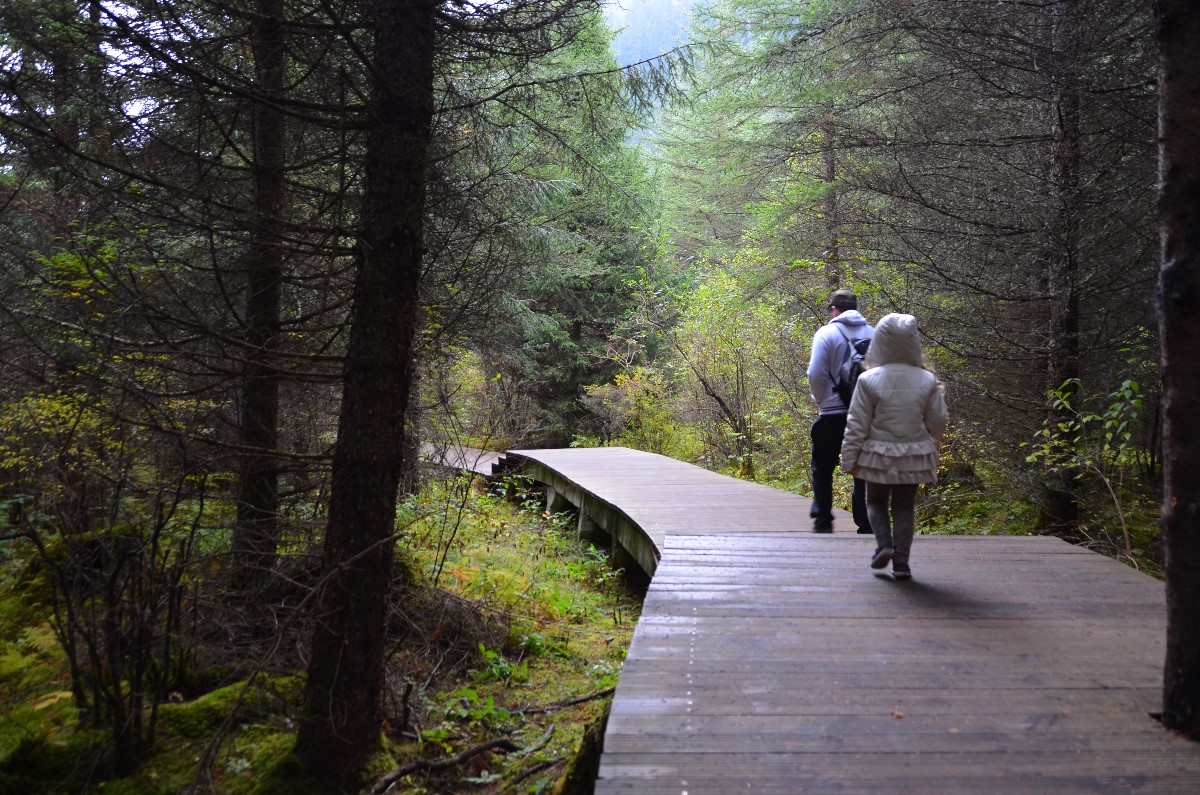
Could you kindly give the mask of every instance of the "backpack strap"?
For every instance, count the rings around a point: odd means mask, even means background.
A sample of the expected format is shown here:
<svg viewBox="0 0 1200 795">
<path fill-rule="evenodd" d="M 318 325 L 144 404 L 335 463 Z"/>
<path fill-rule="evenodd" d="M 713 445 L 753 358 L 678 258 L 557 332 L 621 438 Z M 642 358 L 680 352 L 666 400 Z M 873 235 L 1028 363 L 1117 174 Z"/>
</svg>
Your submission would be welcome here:
<svg viewBox="0 0 1200 795">
<path fill-rule="evenodd" d="M 862 339 L 867 339 L 864 337 L 859 337 L 851 336 L 843 323 L 832 323 L 839 331 L 847 342 L 851 344 Z"/>
<path fill-rule="evenodd" d="M 843 337 L 849 347 L 853 350 L 854 338 L 850 336 L 848 331 L 843 323 L 831 323 L 836 327 Z M 832 376 L 832 383 L 836 386 L 840 381 L 841 364 L 845 356 L 839 358 L 835 366 L 835 370 L 829 374 Z"/>
</svg>

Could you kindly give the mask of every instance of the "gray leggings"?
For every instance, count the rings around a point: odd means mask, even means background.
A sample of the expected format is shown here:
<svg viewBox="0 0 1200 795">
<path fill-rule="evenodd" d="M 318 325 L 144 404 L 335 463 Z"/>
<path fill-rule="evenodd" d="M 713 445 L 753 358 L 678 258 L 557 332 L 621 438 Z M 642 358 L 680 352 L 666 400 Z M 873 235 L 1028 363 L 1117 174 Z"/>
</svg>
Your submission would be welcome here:
<svg viewBox="0 0 1200 795">
<path fill-rule="evenodd" d="M 868 481 L 866 485 L 866 505 L 869 518 L 878 546 L 892 546 L 894 550 L 893 560 L 897 563 L 908 563 L 915 526 L 915 503 L 918 486 L 914 484 L 885 484 Z"/>
</svg>

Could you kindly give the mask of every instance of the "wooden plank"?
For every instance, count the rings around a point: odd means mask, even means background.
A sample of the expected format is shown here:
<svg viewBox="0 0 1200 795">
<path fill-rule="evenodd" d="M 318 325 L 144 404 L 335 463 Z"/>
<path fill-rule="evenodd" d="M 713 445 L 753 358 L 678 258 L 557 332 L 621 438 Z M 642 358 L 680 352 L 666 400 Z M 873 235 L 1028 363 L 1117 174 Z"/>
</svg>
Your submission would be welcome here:
<svg viewBox="0 0 1200 795">
<path fill-rule="evenodd" d="M 1164 611 L 1162 584 L 1110 560 L 1052 539 L 917 537 L 914 547 L 915 581 L 897 582 L 868 568 L 869 540 L 794 534 L 669 536 L 614 698 L 596 793 L 860 792 L 1200 792 L 1200 748 L 1164 730 L 1150 715 L 1160 703 Z"/>
<path fill-rule="evenodd" d="M 1162 729 L 1152 714 L 1160 705 L 1165 616 L 1162 584 L 1114 561 L 1055 539 L 1038 537 L 917 537 L 913 549 L 914 581 L 900 582 L 867 566 L 875 540 L 855 535 L 848 514 L 839 511 L 837 534 L 807 533 L 809 501 L 637 451 L 605 447 L 600 450 L 514 451 L 593 510 L 612 512 L 603 520 L 638 534 L 651 553 L 652 581 L 613 701 L 595 793 L 606 794 L 849 793 L 1200 793 L 1200 746 Z"/>
<path fill-rule="evenodd" d="M 422 443 L 418 452 L 422 459 L 444 467 L 488 476 L 492 476 L 494 467 L 504 455 L 498 452 L 453 445 L 444 446 Z"/>
</svg>

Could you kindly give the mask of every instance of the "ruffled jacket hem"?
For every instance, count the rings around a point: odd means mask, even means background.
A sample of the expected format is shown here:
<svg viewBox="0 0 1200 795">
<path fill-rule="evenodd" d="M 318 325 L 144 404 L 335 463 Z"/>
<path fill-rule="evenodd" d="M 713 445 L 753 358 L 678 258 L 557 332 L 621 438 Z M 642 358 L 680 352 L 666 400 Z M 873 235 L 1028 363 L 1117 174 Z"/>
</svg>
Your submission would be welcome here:
<svg viewBox="0 0 1200 795">
<path fill-rule="evenodd" d="M 859 456 L 856 463 L 858 478 L 871 482 L 893 484 L 909 484 L 936 483 L 940 456 L 935 452 L 919 455 L 910 455 L 902 457 L 894 457 L 871 453 L 864 450 Z"/>
</svg>

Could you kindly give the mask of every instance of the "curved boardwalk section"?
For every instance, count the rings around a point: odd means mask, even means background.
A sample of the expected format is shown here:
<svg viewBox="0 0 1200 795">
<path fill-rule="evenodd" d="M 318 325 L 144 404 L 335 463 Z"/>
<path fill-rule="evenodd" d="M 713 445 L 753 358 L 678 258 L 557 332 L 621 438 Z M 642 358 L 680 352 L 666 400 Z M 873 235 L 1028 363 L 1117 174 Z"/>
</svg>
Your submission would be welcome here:
<svg viewBox="0 0 1200 795">
<path fill-rule="evenodd" d="M 1151 715 L 1159 708 L 1165 631 L 1163 584 L 1105 557 L 1048 537 L 917 537 L 913 548 L 914 581 L 898 582 L 867 567 L 874 540 L 856 536 L 846 516 L 833 536 L 807 534 L 807 501 L 646 454 L 606 447 L 602 450 L 514 451 L 525 472 L 547 484 L 551 501 L 577 499 L 611 524 L 637 525 L 653 554 L 651 583 L 612 705 L 595 792 L 599 794 L 724 795 L 731 793 L 1056 793 L 1200 793 L 1200 746 L 1165 731 Z"/>
<path fill-rule="evenodd" d="M 566 501 L 579 510 L 583 532 L 592 523 L 614 536 L 648 574 L 654 576 L 664 540 L 671 534 L 703 535 L 736 532 L 793 532 L 810 528 L 809 509 L 812 501 L 797 495 L 715 473 L 667 457 L 620 447 L 507 451 L 505 466 L 519 465 L 520 471 L 548 487 L 547 510 L 554 512 Z M 856 533 L 849 513 L 835 509 L 835 529 L 840 533 Z"/>
<path fill-rule="evenodd" d="M 454 445 L 435 445 L 428 443 L 421 443 L 419 453 L 422 459 L 446 468 L 490 476 L 496 466 L 503 457 L 502 453 L 482 450 Z"/>
</svg>

